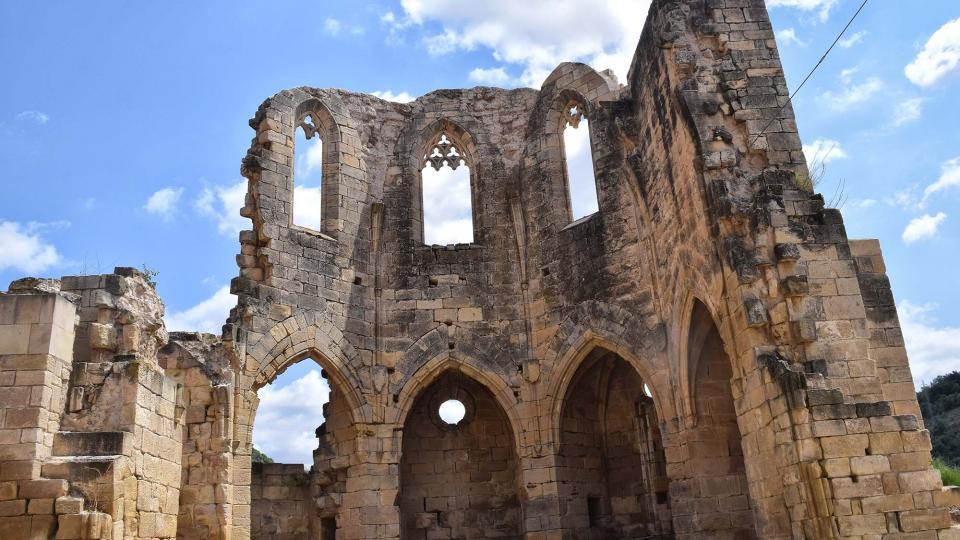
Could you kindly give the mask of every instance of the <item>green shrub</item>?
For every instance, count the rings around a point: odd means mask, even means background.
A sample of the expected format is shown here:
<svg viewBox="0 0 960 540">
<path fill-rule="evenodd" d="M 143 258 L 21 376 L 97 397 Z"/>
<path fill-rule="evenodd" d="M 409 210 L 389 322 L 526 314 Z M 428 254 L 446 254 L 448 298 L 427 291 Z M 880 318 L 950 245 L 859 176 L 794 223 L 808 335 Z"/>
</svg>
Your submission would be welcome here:
<svg viewBox="0 0 960 540">
<path fill-rule="evenodd" d="M 949 465 L 940 459 L 935 457 L 933 461 L 933 466 L 940 472 L 943 483 L 946 486 L 960 486 L 960 467 L 954 467 Z"/>
<path fill-rule="evenodd" d="M 149 267 L 144 263 L 142 266 L 142 271 L 145 280 L 152 288 L 156 289 L 157 287 L 156 277 L 159 275 L 159 271 L 153 269 Z"/>
</svg>

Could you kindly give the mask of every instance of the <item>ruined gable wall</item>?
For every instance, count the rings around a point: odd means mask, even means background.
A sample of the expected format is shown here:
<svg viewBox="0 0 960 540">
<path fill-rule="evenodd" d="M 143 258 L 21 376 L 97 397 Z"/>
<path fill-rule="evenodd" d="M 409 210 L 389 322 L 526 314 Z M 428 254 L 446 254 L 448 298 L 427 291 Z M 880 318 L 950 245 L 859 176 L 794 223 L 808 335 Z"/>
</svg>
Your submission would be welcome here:
<svg viewBox="0 0 960 540">
<path fill-rule="evenodd" d="M 887 391 L 873 367 L 861 294 L 847 287 L 856 274 L 841 220 L 803 183 L 807 171 L 764 3 L 754 0 L 654 1 L 626 91 L 584 65 L 563 64 L 538 92 L 482 89 L 436 92 L 404 106 L 340 91 L 298 88 L 273 96 L 251 122 L 258 135 L 242 168 L 251 188 L 244 214 L 253 218 L 253 231 L 241 234 L 241 273 L 233 287 L 242 296 L 227 329 L 244 354 L 239 389 L 248 414 L 257 402 L 249 390 L 313 351 L 350 391 L 357 433 L 350 471 L 362 465 L 365 473 L 357 488 L 394 489 L 406 395 L 447 365 L 483 373 L 517 430 L 530 512 L 543 511 L 531 531 L 556 531 L 556 483 L 547 472 L 555 453 L 551 416 L 584 348 L 601 343 L 621 353 L 654 388 L 671 479 L 697 479 L 702 472 L 688 463 L 689 427 L 696 422 L 685 345 L 693 299 L 702 300 L 715 320 L 733 365 L 731 381 L 759 535 L 772 538 L 839 527 L 816 487 L 836 483 L 814 467 L 829 441 L 804 442 L 812 421 L 856 420 L 837 437 L 871 423 L 911 422 L 888 415 L 883 405 L 869 406 L 847 419 L 848 406 L 881 403 Z M 421 247 L 419 161 L 424 144 L 446 129 L 473 155 L 476 246 Z M 303 114 L 315 112 L 335 162 L 327 180 L 337 188 L 332 196 L 325 191 L 323 230 L 314 233 L 290 226 L 294 129 Z M 570 224 L 563 186 L 560 109 L 573 97 L 581 98 L 591 122 L 601 213 Z M 357 537 L 391 536 L 397 515 L 356 495 L 344 514 Z M 828 392 L 831 402 L 811 413 L 806 389 Z M 238 454 L 248 451 L 249 422 L 243 425 Z M 678 534 L 700 534 L 693 521 Z"/>
</svg>

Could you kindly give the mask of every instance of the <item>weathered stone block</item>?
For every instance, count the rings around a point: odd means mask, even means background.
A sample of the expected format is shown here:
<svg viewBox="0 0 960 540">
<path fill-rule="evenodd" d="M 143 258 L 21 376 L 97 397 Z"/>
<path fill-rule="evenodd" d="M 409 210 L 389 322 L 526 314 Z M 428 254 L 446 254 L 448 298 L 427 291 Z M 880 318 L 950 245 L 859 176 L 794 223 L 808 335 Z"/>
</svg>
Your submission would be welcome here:
<svg viewBox="0 0 960 540">
<path fill-rule="evenodd" d="M 66 495 L 68 484 L 66 480 L 54 479 L 44 479 L 42 480 L 31 480 L 21 481 L 18 493 L 19 497 L 26 499 L 54 499 Z"/>
</svg>

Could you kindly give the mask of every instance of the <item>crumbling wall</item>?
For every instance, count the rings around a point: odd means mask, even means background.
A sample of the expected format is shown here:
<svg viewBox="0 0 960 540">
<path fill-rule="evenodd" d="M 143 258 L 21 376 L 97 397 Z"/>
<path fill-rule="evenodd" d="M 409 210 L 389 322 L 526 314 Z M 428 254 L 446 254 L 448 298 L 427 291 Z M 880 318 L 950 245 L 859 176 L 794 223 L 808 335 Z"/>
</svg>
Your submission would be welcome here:
<svg viewBox="0 0 960 540">
<path fill-rule="evenodd" d="M 176 383 L 179 394 L 177 405 L 177 416 L 182 418 L 181 483 L 178 520 L 178 536 L 188 538 L 227 539 L 232 513 L 233 494 L 231 476 L 233 428 L 234 420 L 232 353 L 218 339 L 211 335 L 190 333 L 173 333 L 169 343 L 159 351 L 158 360 L 168 376 Z"/>
<path fill-rule="evenodd" d="M 23 537 L 29 530 L 32 538 L 175 538 L 177 533 L 181 440 L 176 408 L 177 388 L 157 363 L 156 353 L 167 337 L 162 323 L 163 305 L 143 276 L 133 269 L 117 268 L 113 274 L 64 278 L 60 281 L 35 283 L 26 288 L 16 282 L 8 295 L 0 296 L 0 302 L 13 306 L 9 336 L 14 340 L 0 344 L 0 354 L 17 353 L 18 340 L 27 337 L 25 352 L 43 360 L 45 376 L 32 379 L 43 384 L 25 404 L 36 400 L 35 419 L 46 419 L 33 431 L 34 453 L 19 474 L 5 455 L 2 464 L 4 471 L 31 483 L 14 490 L 10 497 L 29 500 L 22 511 L 11 510 L 0 522 L 12 538 Z M 28 383 L 29 371 L 21 362 L 16 371 Z M 25 316 L 38 330 L 21 327 Z M 35 521 L 43 529 L 30 530 Z M 54 351 L 59 363 L 50 363 Z M 26 309 L 32 304 L 45 309 Z M 19 412 L 8 416 L 14 422 Z"/>
<path fill-rule="evenodd" d="M 349 507 L 354 505 L 350 499 L 365 496 L 364 486 L 358 483 L 356 478 L 352 481 L 347 477 L 351 458 L 357 447 L 357 432 L 351 412 L 344 394 L 336 384 L 330 384 L 330 398 L 323 408 L 324 422 L 317 428 L 318 448 L 313 452 L 314 464 L 311 472 L 312 494 L 315 510 L 312 523 L 313 531 L 319 534 L 322 540 L 335 537 L 337 529 L 342 528 L 348 529 L 356 524 L 346 521 L 351 518 L 341 515 L 340 509 L 345 504 Z M 396 496 L 396 492 L 379 493 L 379 500 L 386 504 L 391 504 Z M 327 373 L 322 370 L 322 374 L 326 379 Z"/>
<path fill-rule="evenodd" d="M 866 457 L 868 448 L 854 450 L 869 432 L 880 432 L 895 424 L 904 435 L 916 433 L 917 421 L 913 416 L 893 416 L 870 347 L 864 300 L 854 281 L 858 275 L 839 212 L 823 208 L 823 199 L 812 192 L 768 16 L 761 5 L 733 0 L 712 2 L 658 2 L 648 20 L 630 76 L 635 111 L 640 113 L 637 133 L 656 132 L 666 153 L 648 143 L 642 160 L 635 160 L 640 181 L 648 186 L 648 205 L 658 208 L 651 221 L 661 253 L 674 253 L 664 286 L 676 290 L 665 316 L 679 323 L 676 337 L 681 346 L 690 326 L 684 322 L 694 297 L 703 301 L 716 321 L 733 366 L 731 380 L 757 533 L 762 537 L 834 537 L 854 534 L 912 532 L 914 525 L 902 521 L 915 510 L 931 517 L 923 526 L 933 530 L 945 527 L 943 509 L 904 509 L 894 524 L 873 507 L 852 503 L 870 491 L 846 490 L 848 483 L 863 485 L 863 475 L 822 472 L 825 456 Z M 691 264 L 695 247 L 707 245 L 707 264 Z M 940 488 L 932 484 L 905 488 L 932 497 Z M 668 448 L 668 460 L 682 461 L 680 452 Z M 907 474 L 910 470 L 891 467 L 888 474 Z M 838 451 L 837 443 L 853 447 Z M 679 372 L 685 374 L 681 353 Z M 690 384 L 684 375 L 679 384 Z M 882 467 L 873 474 L 887 474 Z"/>
<path fill-rule="evenodd" d="M 869 356 L 874 364 L 884 398 L 890 401 L 896 414 L 911 414 L 922 420 L 904 341 L 890 283 L 878 240 L 851 240 L 848 245 L 856 266 L 857 280 L 867 318 L 867 328 L 869 332 Z M 852 287 L 852 277 L 845 280 L 837 280 L 837 287 Z"/>
</svg>

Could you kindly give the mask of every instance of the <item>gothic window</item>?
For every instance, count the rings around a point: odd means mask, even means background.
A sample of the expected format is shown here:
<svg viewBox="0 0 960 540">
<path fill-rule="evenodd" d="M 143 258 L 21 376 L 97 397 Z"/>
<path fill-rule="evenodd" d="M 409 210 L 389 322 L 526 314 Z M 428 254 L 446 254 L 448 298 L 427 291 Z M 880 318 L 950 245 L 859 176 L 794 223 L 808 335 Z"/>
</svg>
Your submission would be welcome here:
<svg viewBox="0 0 960 540">
<path fill-rule="evenodd" d="M 322 220 L 321 191 L 323 180 L 323 143 L 320 126 L 313 114 L 308 113 L 302 119 L 297 127 L 294 145 L 294 160 L 292 208 L 292 224 L 321 232 Z"/>
<path fill-rule="evenodd" d="M 435 141 L 423 156 L 421 164 L 421 170 L 423 233 L 423 242 L 428 245 L 435 244 L 447 245 L 461 243 L 472 243 L 474 239 L 474 226 L 472 210 L 471 171 L 467 163 L 468 159 L 462 145 L 457 140 L 451 130 L 442 130 Z"/>
<path fill-rule="evenodd" d="M 590 133 L 589 121 L 586 116 L 586 107 L 579 100 L 571 99 L 564 108 L 563 144 L 568 194 L 571 216 L 574 221 L 599 211 Z"/>
</svg>

